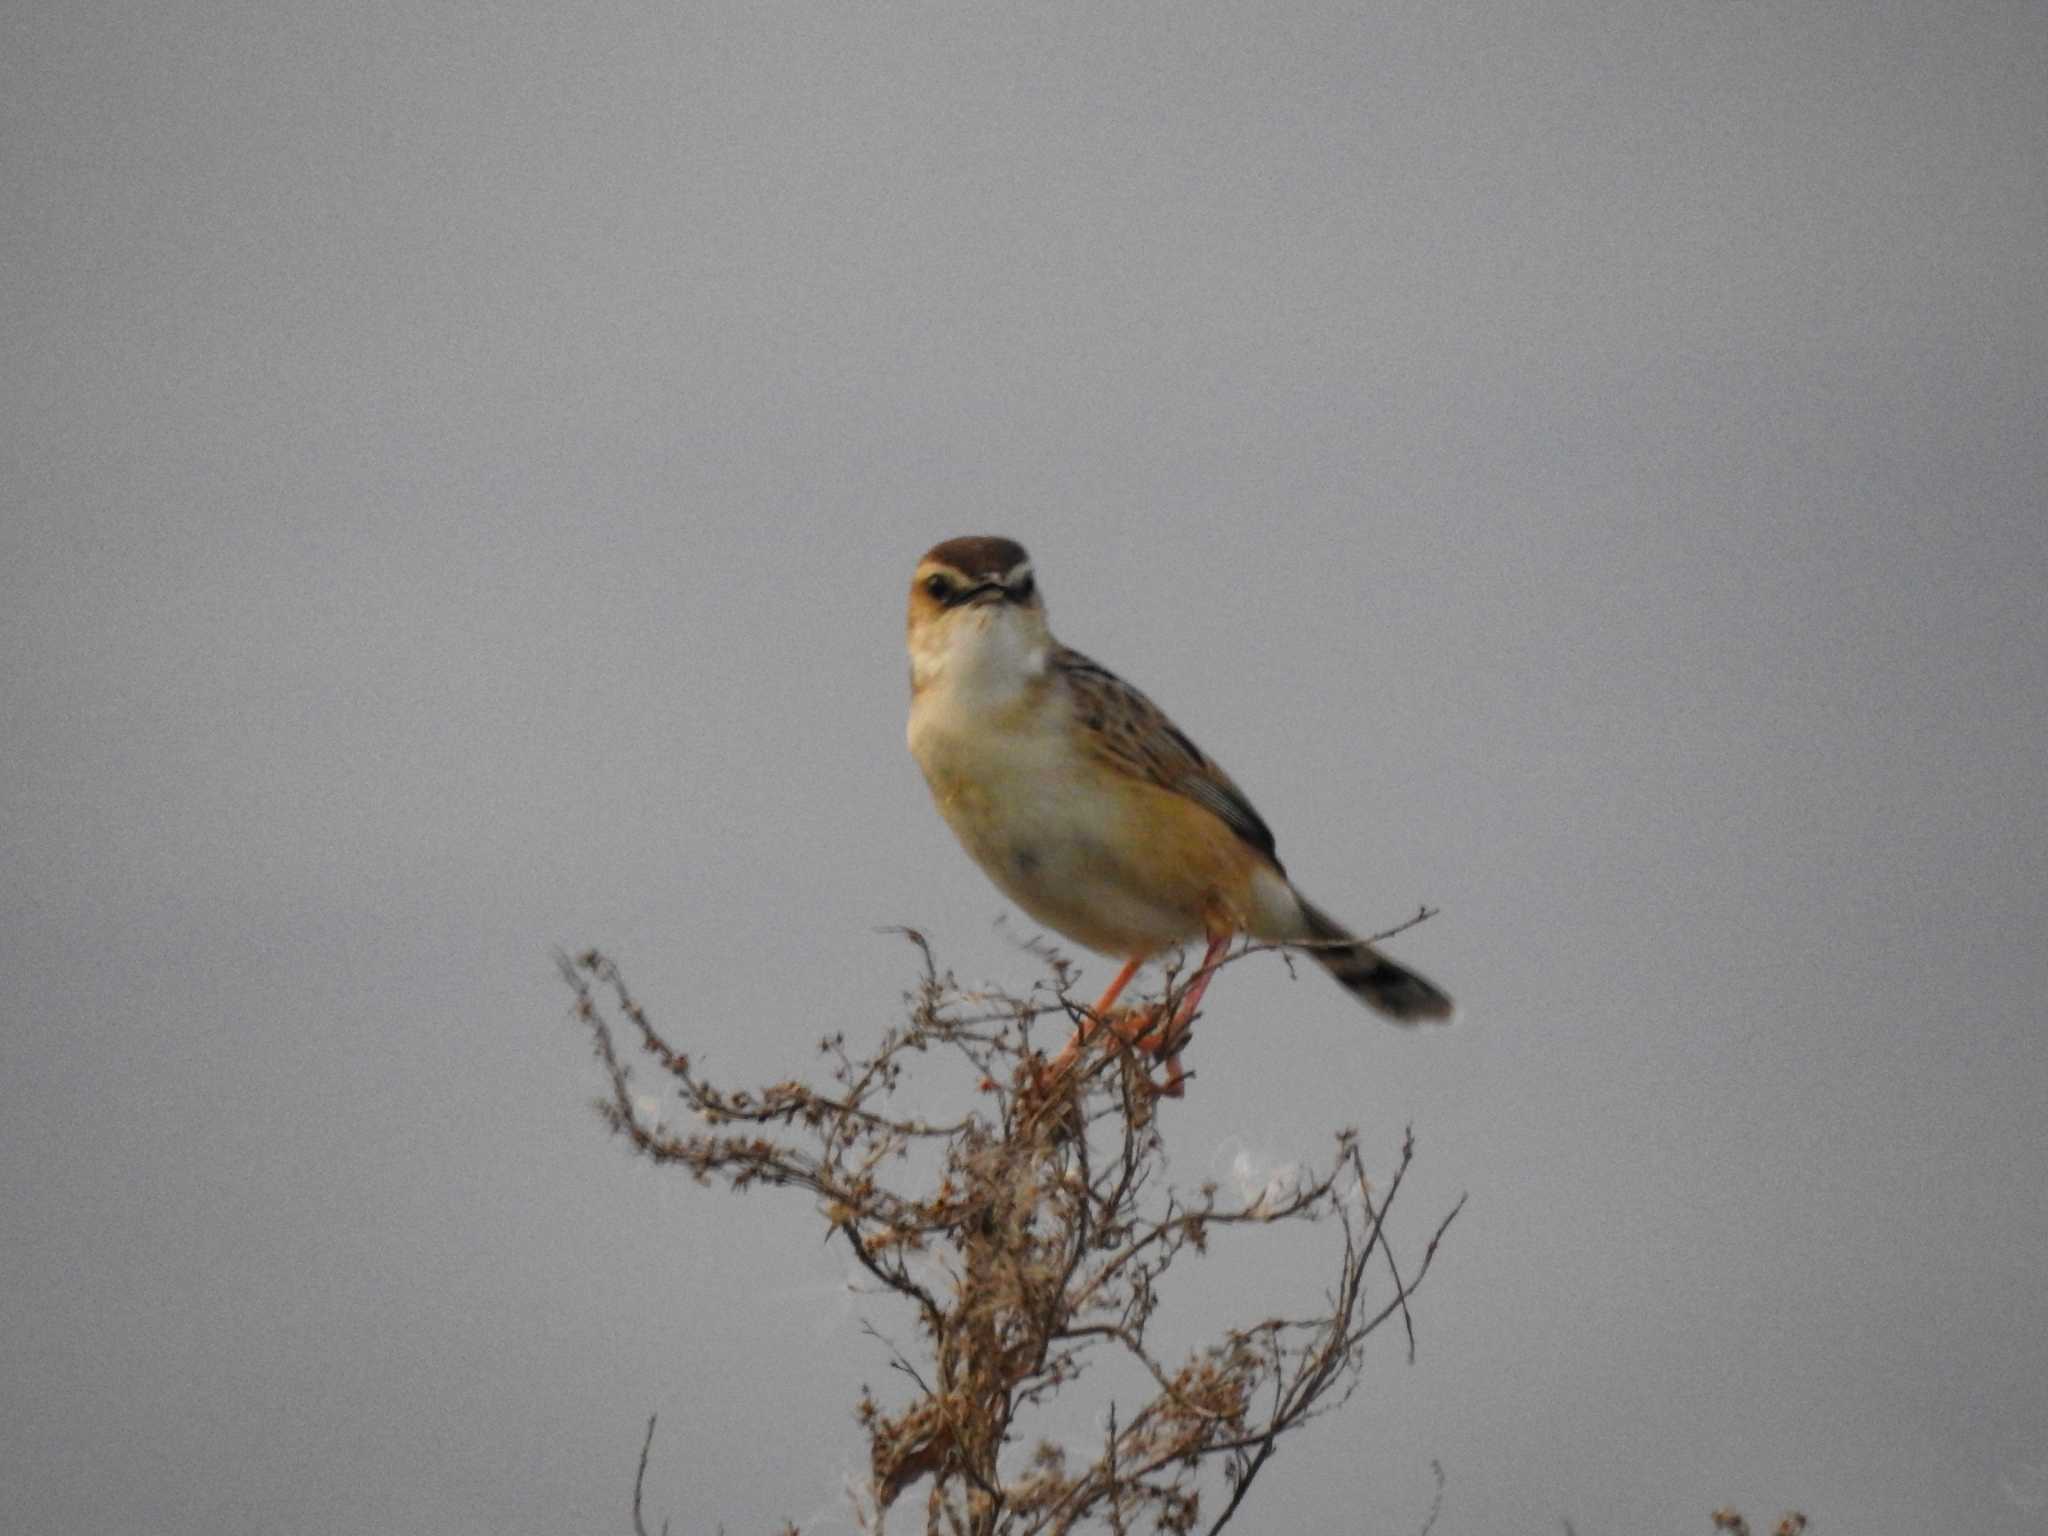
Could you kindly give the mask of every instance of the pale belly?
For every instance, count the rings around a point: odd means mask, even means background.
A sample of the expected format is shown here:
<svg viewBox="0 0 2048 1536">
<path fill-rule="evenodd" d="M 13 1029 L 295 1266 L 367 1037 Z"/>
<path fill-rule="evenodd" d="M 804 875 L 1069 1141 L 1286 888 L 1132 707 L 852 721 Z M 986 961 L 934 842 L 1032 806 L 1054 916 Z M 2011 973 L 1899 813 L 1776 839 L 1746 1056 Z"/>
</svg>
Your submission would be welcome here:
<svg viewBox="0 0 2048 1536">
<path fill-rule="evenodd" d="M 1227 888 L 1242 881 L 1242 853 L 1218 822 L 1218 859 L 1188 858 L 1185 846 L 1166 850 L 1147 801 L 1165 793 L 1147 786 L 1126 785 L 1068 749 L 1061 731 L 1008 740 L 999 753 L 986 750 L 983 737 L 916 730 L 910 739 L 941 813 L 968 852 L 998 887 L 1034 919 L 1088 949 L 1122 958 L 1149 954 L 1200 937 L 1233 902 Z"/>
</svg>

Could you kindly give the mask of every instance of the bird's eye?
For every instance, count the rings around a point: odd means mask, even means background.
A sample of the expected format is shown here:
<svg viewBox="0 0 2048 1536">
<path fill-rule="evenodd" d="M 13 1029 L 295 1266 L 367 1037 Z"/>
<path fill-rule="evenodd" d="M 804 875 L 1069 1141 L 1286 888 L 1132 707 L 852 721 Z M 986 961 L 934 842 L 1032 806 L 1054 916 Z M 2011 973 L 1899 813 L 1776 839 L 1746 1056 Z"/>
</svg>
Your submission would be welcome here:
<svg viewBox="0 0 2048 1536">
<path fill-rule="evenodd" d="M 928 594 L 935 600 L 944 602 L 952 592 L 952 584 L 945 576 L 936 574 L 927 578 L 923 585 Z"/>
<path fill-rule="evenodd" d="M 1032 575 L 1026 574 L 1010 588 L 1010 595 L 1013 600 L 1019 602 L 1030 602 L 1035 591 L 1035 581 Z"/>
</svg>

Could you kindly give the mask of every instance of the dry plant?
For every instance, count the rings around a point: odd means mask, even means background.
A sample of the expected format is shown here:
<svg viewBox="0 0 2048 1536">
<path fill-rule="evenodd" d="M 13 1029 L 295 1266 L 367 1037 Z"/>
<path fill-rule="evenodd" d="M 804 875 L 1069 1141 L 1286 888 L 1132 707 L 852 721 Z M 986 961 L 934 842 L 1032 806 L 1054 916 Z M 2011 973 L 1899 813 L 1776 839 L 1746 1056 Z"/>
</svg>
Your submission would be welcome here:
<svg viewBox="0 0 2048 1536">
<path fill-rule="evenodd" d="M 1716 1531 L 1728 1533 L 1728 1536 L 1752 1536 L 1752 1529 L 1745 1517 L 1730 1506 L 1713 1512 L 1712 1520 Z M 1808 1517 L 1795 1511 L 1784 1514 L 1774 1528 L 1773 1536 L 1802 1536 L 1809 1528 Z"/>
<path fill-rule="evenodd" d="M 880 1532 L 902 1496 L 923 1484 L 923 1530 L 953 1536 L 1022 1536 L 1090 1529 L 1219 1532 L 1232 1522 L 1284 1437 L 1344 1403 L 1360 1384 L 1367 1338 L 1398 1318 L 1411 1360 L 1416 1346 L 1408 1301 L 1430 1268 L 1459 1200 L 1404 1271 L 1389 1245 L 1385 1222 L 1415 1156 L 1410 1132 L 1382 1189 L 1369 1181 L 1354 1131 L 1343 1131 L 1324 1170 L 1246 1204 L 1227 1201 L 1212 1182 L 1188 1193 L 1165 1186 L 1149 1065 L 1112 1031 L 1064 1077 L 1050 1083 L 1033 1027 L 1049 1022 L 1057 1045 L 1087 1014 L 1068 992 L 1075 972 L 1058 953 L 1041 949 L 1049 974 L 1024 997 L 965 992 L 937 967 L 923 937 L 905 930 L 923 958 L 907 1021 L 861 1052 L 836 1033 L 819 1042 L 831 1086 L 785 1081 L 751 1092 L 711 1084 L 654 1024 L 607 957 L 594 951 L 561 962 L 609 1083 L 598 1110 L 640 1155 L 745 1193 L 771 1185 L 804 1191 L 881 1291 L 912 1314 L 916 1343 L 888 1346 L 905 1390 L 888 1401 L 863 1387 L 855 1411 L 869 1443 L 871 1476 L 854 1509 L 861 1530 Z M 1335 1254 L 1321 1306 L 1307 1316 L 1260 1316 L 1177 1359 L 1152 1341 L 1167 1271 L 1216 1239 L 1249 1240 L 1314 1221 L 1333 1228 Z M 1133 1392 L 1099 1416 L 1100 1437 L 1077 1449 L 1046 1438 L 1046 1414 L 1094 1365 L 1120 1358 Z M 951 1059 L 964 1063 L 964 1111 L 938 1120 L 903 1109 L 913 1077 Z M 687 1129 L 674 1129 L 635 1088 L 628 1056 L 653 1064 L 680 1102 Z M 643 1446 L 633 1517 L 639 1532 L 647 1450 Z M 1176 1005 L 1183 978 L 1169 974 L 1160 1006 Z"/>
</svg>

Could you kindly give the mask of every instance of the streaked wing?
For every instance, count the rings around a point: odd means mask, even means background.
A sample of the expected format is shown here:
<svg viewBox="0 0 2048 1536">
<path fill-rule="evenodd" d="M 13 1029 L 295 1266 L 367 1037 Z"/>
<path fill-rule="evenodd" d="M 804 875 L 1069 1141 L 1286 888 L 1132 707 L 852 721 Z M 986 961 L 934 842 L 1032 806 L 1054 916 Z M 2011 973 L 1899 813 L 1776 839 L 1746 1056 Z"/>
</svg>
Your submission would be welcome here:
<svg viewBox="0 0 2048 1536">
<path fill-rule="evenodd" d="M 1209 810 L 1243 840 L 1279 867 L 1273 834 L 1239 788 L 1143 693 L 1080 653 L 1062 646 L 1055 649 L 1050 665 L 1070 686 L 1091 751 L 1119 770 L 1177 793 Z"/>
</svg>

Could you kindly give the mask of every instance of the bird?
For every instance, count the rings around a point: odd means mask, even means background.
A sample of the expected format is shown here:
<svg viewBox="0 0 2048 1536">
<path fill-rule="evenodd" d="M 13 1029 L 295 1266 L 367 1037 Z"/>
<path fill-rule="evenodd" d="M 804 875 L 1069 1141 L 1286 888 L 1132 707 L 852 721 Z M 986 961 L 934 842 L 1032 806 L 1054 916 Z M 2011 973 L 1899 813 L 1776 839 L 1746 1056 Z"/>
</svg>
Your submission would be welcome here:
<svg viewBox="0 0 2048 1536">
<path fill-rule="evenodd" d="M 1272 832 L 1238 785 L 1141 691 L 1053 636 L 1030 557 L 1020 543 L 996 535 L 943 540 L 917 561 L 910 586 L 906 630 L 911 692 L 907 737 L 940 815 L 991 881 L 1034 920 L 1080 946 L 1124 963 L 1054 1066 L 1070 1063 L 1145 962 L 1201 939 L 1206 949 L 1175 1014 L 1127 1037 L 1169 1060 L 1165 1093 L 1178 1095 L 1183 1078 L 1178 1053 L 1210 980 L 1235 936 L 1304 949 L 1358 1000 L 1399 1025 L 1451 1019 L 1454 1005 L 1440 988 L 1358 938 L 1304 897 L 1284 871 Z"/>
</svg>

